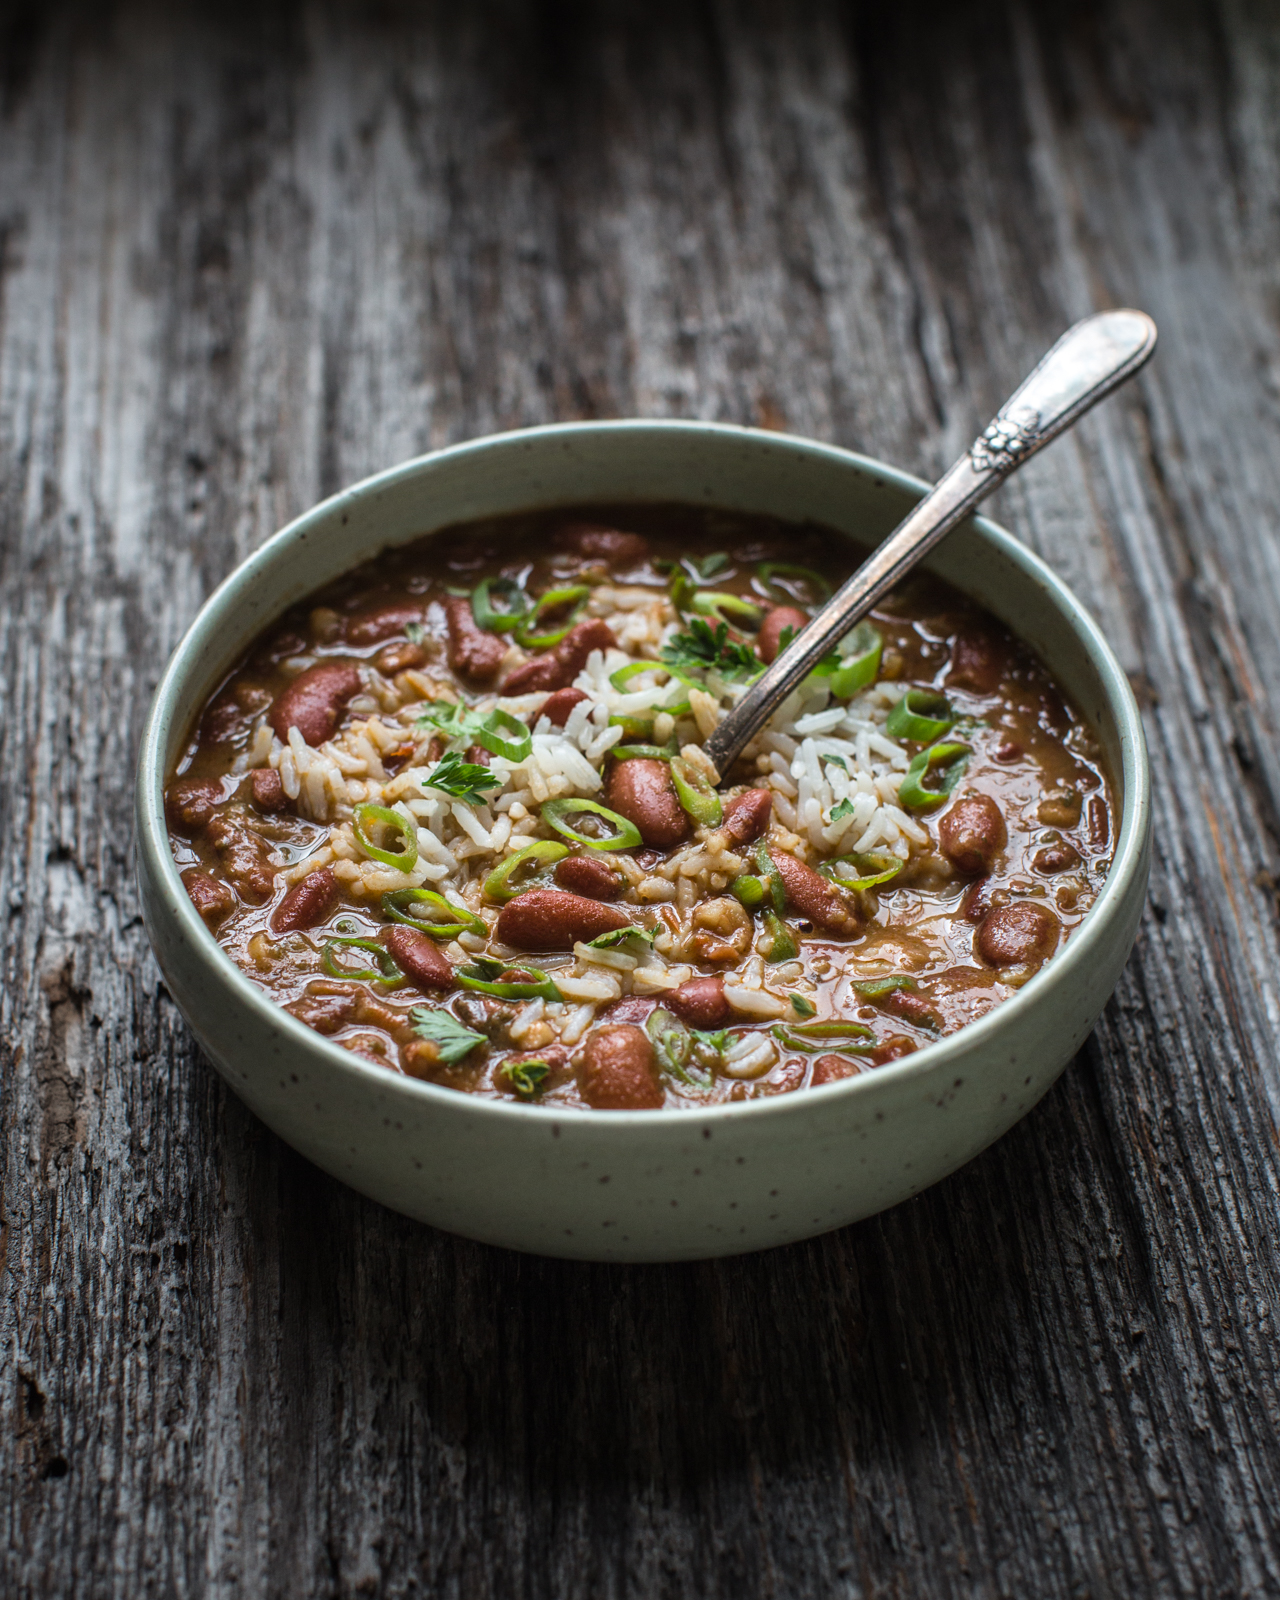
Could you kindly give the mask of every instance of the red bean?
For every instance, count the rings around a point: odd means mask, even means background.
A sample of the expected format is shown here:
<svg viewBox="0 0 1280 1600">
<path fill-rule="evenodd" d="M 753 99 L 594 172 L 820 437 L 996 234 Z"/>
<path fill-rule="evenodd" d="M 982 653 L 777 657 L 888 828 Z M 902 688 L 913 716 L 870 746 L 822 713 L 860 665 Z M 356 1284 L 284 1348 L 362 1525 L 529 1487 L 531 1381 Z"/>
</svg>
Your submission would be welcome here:
<svg viewBox="0 0 1280 1600">
<path fill-rule="evenodd" d="M 322 986 L 313 983 L 301 996 L 284 1007 L 306 1025 L 325 1035 L 331 1035 L 350 1022 L 356 1008 L 357 994 L 355 987 Z"/>
<path fill-rule="evenodd" d="M 990 966 L 1024 965 L 1034 961 L 1042 961 L 1052 954 L 1058 940 L 1059 926 L 1056 918 L 1049 909 L 1030 901 L 1016 901 L 994 908 L 983 920 L 976 937 L 976 947 L 979 957 Z"/>
<path fill-rule="evenodd" d="M 1003 674 L 1009 663 L 1007 647 L 983 628 L 970 632 L 959 633 L 953 642 L 951 663 L 947 679 L 948 684 L 970 689 L 981 694 L 990 694 L 998 689 Z"/>
<path fill-rule="evenodd" d="M 252 802 L 258 810 L 268 814 L 284 810 L 288 802 L 279 772 L 275 768 L 266 767 L 255 769 L 251 775 L 251 790 Z"/>
<path fill-rule="evenodd" d="M 783 882 L 788 904 L 806 918 L 832 932 L 851 936 L 861 931 L 862 919 L 855 912 L 850 902 L 826 879 L 790 854 L 776 850 L 771 853 Z"/>
<path fill-rule="evenodd" d="M 579 522 L 566 524 L 557 531 L 554 541 L 558 547 L 588 559 L 602 560 L 612 564 L 639 564 L 649 553 L 649 543 L 643 536 L 610 528 L 604 525 Z"/>
<path fill-rule="evenodd" d="M 657 1006 L 657 1001 L 652 997 L 635 995 L 622 997 L 605 1007 L 599 1014 L 599 1020 L 613 1024 L 628 1023 L 642 1025 Z"/>
<path fill-rule="evenodd" d="M 422 623 L 424 613 L 422 601 L 388 601 L 365 609 L 348 620 L 345 632 L 346 640 L 355 647 L 367 646 L 404 633 L 409 625 Z"/>
<path fill-rule="evenodd" d="M 996 859 L 1007 844 L 1007 831 L 1005 821 L 998 805 L 988 794 L 976 793 L 965 797 L 953 804 L 939 822 L 939 841 L 942 852 L 963 872 L 973 875 L 991 872 Z"/>
<path fill-rule="evenodd" d="M 723 976 L 717 975 L 711 977 L 691 978 L 665 995 L 663 1004 L 690 1027 L 701 1029 L 716 1029 L 730 1020 L 731 1008 L 725 994 Z"/>
<path fill-rule="evenodd" d="M 646 845 L 666 850 L 677 845 L 689 836 L 690 822 L 673 788 L 669 764 L 657 759 L 636 758 L 614 763 L 607 778 L 605 804 L 633 823 L 638 829 Z"/>
<path fill-rule="evenodd" d="M 207 824 L 207 834 L 220 855 L 223 873 L 243 898 L 253 904 L 264 904 L 274 892 L 275 872 L 269 860 L 269 852 L 264 840 L 224 813 L 218 813 Z"/>
<path fill-rule="evenodd" d="M 576 855 L 562 860 L 555 869 L 555 882 L 563 888 L 595 900 L 612 901 L 620 898 L 624 884 L 618 872 L 605 861 L 592 857 Z"/>
<path fill-rule="evenodd" d="M 811 1080 L 811 1086 L 817 1086 L 842 1080 L 857 1075 L 864 1070 L 860 1062 L 853 1059 L 833 1054 L 819 1056 L 814 1064 Z"/>
<path fill-rule="evenodd" d="M 181 874 L 182 881 L 198 913 L 211 929 L 215 929 L 235 907 L 235 897 L 230 887 L 196 868 L 189 868 Z"/>
<path fill-rule="evenodd" d="M 779 653 L 781 636 L 789 627 L 796 636 L 808 625 L 810 619 L 808 615 L 794 606 L 776 606 L 766 613 L 758 633 L 756 647 L 762 659 L 771 664 Z"/>
<path fill-rule="evenodd" d="M 282 934 L 314 927 L 326 919 L 339 898 L 339 884 L 333 872 L 327 865 L 309 874 L 290 888 L 273 913 L 269 923 L 273 931 Z"/>
<path fill-rule="evenodd" d="M 1110 828 L 1107 808 L 1104 800 L 1096 794 L 1089 799 L 1086 810 L 1087 828 L 1090 846 L 1096 851 L 1104 850 L 1109 840 Z"/>
<path fill-rule="evenodd" d="M 1079 864 L 1081 859 L 1079 852 L 1068 841 L 1060 841 L 1045 846 L 1038 850 L 1032 860 L 1032 869 L 1047 876 L 1069 870 Z"/>
<path fill-rule="evenodd" d="M 446 599 L 445 607 L 449 638 L 448 661 L 454 671 L 480 682 L 490 682 L 496 676 L 507 653 L 508 646 L 500 636 L 482 629 L 477 625 L 469 597 L 453 596 Z"/>
<path fill-rule="evenodd" d="M 993 753 L 993 759 L 1002 763 L 1011 763 L 1020 759 L 1024 754 L 1022 746 L 1015 741 L 1007 740 L 999 745 Z"/>
<path fill-rule="evenodd" d="M 455 985 L 453 966 L 440 949 L 429 936 L 419 930 L 402 925 L 383 928 L 380 937 L 381 941 L 409 979 L 421 989 L 452 989 Z"/>
<path fill-rule="evenodd" d="M 559 645 L 516 668 L 503 683 L 503 694 L 510 695 L 567 688 L 582 670 L 593 650 L 604 650 L 616 646 L 616 636 L 602 619 L 591 619 L 575 625 Z"/>
<path fill-rule="evenodd" d="M 723 826 L 731 841 L 736 844 L 746 844 L 758 838 L 768 826 L 772 810 L 772 792 L 764 789 L 753 789 L 732 798 L 724 802 Z"/>
<path fill-rule="evenodd" d="M 911 1054 L 918 1048 L 916 1042 L 904 1035 L 894 1035 L 883 1040 L 868 1057 L 863 1058 L 870 1066 L 878 1067 Z"/>
<path fill-rule="evenodd" d="M 332 737 L 344 707 L 361 690 L 360 678 L 356 667 L 349 662 L 325 661 L 306 669 L 277 697 L 268 714 L 270 725 L 282 742 L 287 742 L 290 728 L 296 726 L 308 745 L 315 747 Z"/>
<path fill-rule="evenodd" d="M 508 903 L 499 914 L 496 931 L 499 940 L 516 948 L 528 950 L 568 950 L 577 942 L 585 942 L 600 935 L 629 925 L 630 919 L 619 909 L 579 895 L 555 890 L 536 889 L 527 891 Z"/>
<path fill-rule="evenodd" d="M 553 726 L 563 727 L 576 706 L 589 698 L 584 691 L 571 687 L 566 687 L 550 694 L 542 706 L 539 715 L 546 716 Z"/>
<path fill-rule="evenodd" d="M 579 1075 L 579 1087 L 583 1098 L 592 1108 L 617 1110 L 662 1108 L 665 1099 L 651 1042 L 643 1030 L 632 1024 L 599 1028 L 591 1034 L 583 1052 Z"/>
<path fill-rule="evenodd" d="M 390 644 L 381 649 L 374 658 L 374 666 L 386 677 L 393 677 L 403 671 L 420 666 L 426 661 L 426 652 L 420 644 L 405 641 Z"/>
<path fill-rule="evenodd" d="M 172 782 L 165 794 L 165 813 L 170 826 L 178 830 L 193 833 L 202 831 L 223 799 L 221 783 L 215 780 L 184 779 Z"/>
</svg>

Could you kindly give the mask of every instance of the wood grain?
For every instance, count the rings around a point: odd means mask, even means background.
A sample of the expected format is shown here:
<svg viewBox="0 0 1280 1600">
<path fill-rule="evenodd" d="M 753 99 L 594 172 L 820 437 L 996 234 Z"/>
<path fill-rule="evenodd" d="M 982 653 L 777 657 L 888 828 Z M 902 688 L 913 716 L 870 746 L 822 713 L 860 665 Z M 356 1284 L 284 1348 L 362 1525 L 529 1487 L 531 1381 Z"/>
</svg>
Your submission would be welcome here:
<svg viewBox="0 0 1280 1600">
<path fill-rule="evenodd" d="M 0 1008 L 0 1588 L 24 1595 L 849 1596 L 1265 1595 L 1280 1591 L 1279 1229 L 1280 707 L 1280 13 L 1260 0 L 866 7 L 487 0 L 471 6 L 9 6 L 0 9 L 0 892 L 6 918 Z M 936 474 L 1065 322 L 1092 308 L 1133 302 L 1157 317 L 1163 344 L 1149 373 L 1011 484 L 997 510 L 1093 607 L 1143 694 L 1158 796 L 1152 900 L 1133 959 L 1102 1024 L 1058 1087 L 1010 1136 L 951 1180 L 877 1220 L 766 1256 L 675 1268 L 586 1267 L 509 1255 L 415 1227 L 324 1178 L 253 1122 L 198 1056 L 148 954 L 132 879 L 130 782 L 141 719 L 162 664 L 211 586 L 279 524 L 337 486 L 413 453 L 486 431 L 563 418 L 636 414 L 727 418 L 809 433 Z"/>
</svg>

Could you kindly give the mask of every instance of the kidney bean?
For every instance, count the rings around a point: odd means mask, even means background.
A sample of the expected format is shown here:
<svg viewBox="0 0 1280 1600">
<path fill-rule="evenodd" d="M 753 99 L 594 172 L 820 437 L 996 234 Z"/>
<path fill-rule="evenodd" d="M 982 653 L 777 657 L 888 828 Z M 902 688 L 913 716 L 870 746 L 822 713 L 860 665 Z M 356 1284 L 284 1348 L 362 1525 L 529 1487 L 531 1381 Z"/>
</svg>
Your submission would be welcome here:
<svg viewBox="0 0 1280 1600">
<path fill-rule="evenodd" d="M 575 625 L 561 642 L 551 650 L 517 667 L 503 683 L 503 693 L 509 695 L 521 694 L 540 690 L 558 690 L 569 687 L 585 665 L 592 651 L 609 649 L 617 644 L 616 635 L 602 619 L 590 619 Z"/>
<path fill-rule="evenodd" d="M 941 1022 L 935 1002 L 928 994 L 899 989 L 890 992 L 882 1002 L 883 1009 L 915 1025 L 932 1029 L 940 1028 Z"/>
<path fill-rule="evenodd" d="M 164 799 L 166 818 L 172 828 L 196 834 L 205 827 L 222 801 L 222 787 L 219 781 L 182 778 L 170 784 Z"/>
<path fill-rule="evenodd" d="M 814 1064 L 811 1080 L 811 1086 L 817 1086 L 842 1080 L 860 1074 L 864 1069 L 863 1065 L 857 1060 L 833 1054 L 819 1056 Z"/>
<path fill-rule="evenodd" d="M 1058 841 L 1047 845 L 1038 850 L 1032 860 L 1032 869 L 1047 876 L 1069 870 L 1079 864 L 1081 859 L 1079 852 L 1068 841 Z"/>
<path fill-rule="evenodd" d="M 1104 800 L 1096 794 L 1089 799 L 1086 812 L 1088 837 L 1090 845 L 1094 850 L 1101 851 L 1108 843 L 1110 830 L 1107 810 Z"/>
<path fill-rule="evenodd" d="M 961 897 L 959 915 L 972 924 L 981 923 L 992 908 L 993 886 L 989 879 L 983 878 L 969 885 Z M 1007 892 L 999 891 L 1002 895 Z"/>
<path fill-rule="evenodd" d="M 779 652 L 781 636 L 789 627 L 796 636 L 807 626 L 810 619 L 807 614 L 795 607 L 783 605 L 774 607 L 766 613 L 758 633 L 756 644 L 757 651 L 766 663 L 772 663 Z"/>
<path fill-rule="evenodd" d="M 1020 759 L 1024 754 L 1022 746 L 1015 741 L 1005 740 L 993 751 L 993 759 L 1002 763 L 1011 763 Z"/>
<path fill-rule="evenodd" d="M 180 876 L 198 913 L 211 929 L 215 929 L 235 907 L 235 897 L 230 887 L 198 869 L 188 867 Z"/>
<path fill-rule="evenodd" d="M 645 1022 L 657 1005 L 656 999 L 649 996 L 625 996 L 606 1006 L 599 1014 L 599 1020 L 615 1024 L 627 1023 L 641 1025 Z"/>
<path fill-rule="evenodd" d="M 496 931 L 499 940 L 521 950 L 566 950 L 609 931 L 628 926 L 630 919 L 619 909 L 579 895 L 555 890 L 536 889 L 527 891 L 508 903 L 499 914 Z"/>
<path fill-rule="evenodd" d="M 994 693 L 999 687 L 1001 679 L 1009 664 L 1008 650 L 1003 643 L 984 630 L 979 629 L 969 632 L 960 632 L 953 641 L 951 662 L 947 678 L 947 684 L 970 689 L 981 694 Z"/>
<path fill-rule="evenodd" d="M 591 1034 L 583 1051 L 579 1073 L 579 1089 L 586 1104 L 597 1109 L 655 1109 L 663 1107 L 665 1097 L 658 1073 L 652 1043 L 640 1027 L 626 1024 L 600 1028 Z"/>
<path fill-rule="evenodd" d="M 262 904 L 270 898 L 274 890 L 275 872 L 268 859 L 269 851 L 263 840 L 226 814 L 221 813 L 214 816 L 207 826 L 207 834 L 222 859 L 223 871 L 242 898 L 254 904 Z"/>
<path fill-rule="evenodd" d="M 357 994 L 355 988 L 313 984 L 300 996 L 284 1008 L 315 1031 L 327 1035 L 335 1033 L 351 1020 L 356 1007 Z"/>
<path fill-rule="evenodd" d="M 282 742 L 287 742 L 290 728 L 296 726 L 308 745 L 315 747 L 332 737 L 344 707 L 361 689 L 359 674 L 354 665 L 348 662 L 324 661 L 306 669 L 277 697 L 268 714 L 268 721 Z"/>
<path fill-rule="evenodd" d="M 424 613 L 421 601 L 409 600 L 390 600 L 380 604 L 365 608 L 348 619 L 345 630 L 346 640 L 355 647 L 364 647 L 404 633 L 409 625 L 422 623 Z"/>
<path fill-rule="evenodd" d="M 452 965 L 432 939 L 420 930 L 397 924 L 383 929 L 379 938 L 409 979 L 420 989 L 452 989 L 456 982 Z"/>
<path fill-rule="evenodd" d="M 689 979 L 663 997 L 663 1004 L 689 1026 L 700 1029 L 713 1029 L 721 1027 L 730 1020 L 732 1012 L 724 991 L 724 980 L 721 975 Z"/>
<path fill-rule="evenodd" d="M 771 854 L 782 879 L 788 903 L 803 916 L 830 931 L 850 936 L 861 931 L 862 920 L 850 903 L 830 882 L 793 856 L 775 849 Z"/>
<path fill-rule="evenodd" d="M 316 926 L 330 914 L 339 896 L 339 884 L 333 872 L 328 866 L 318 869 L 297 882 L 288 890 L 273 913 L 270 921 L 271 929 L 279 935 Z"/>
<path fill-rule="evenodd" d="M 257 809 L 265 813 L 273 813 L 285 809 L 288 803 L 279 772 L 272 767 L 256 768 L 251 774 L 250 782 L 252 801 Z"/>
<path fill-rule="evenodd" d="M 468 763 L 485 766 L 490 766 L 491 753 L 482 746 L 477 744 L 467 748 L 463 759 Z"/>
<path fill-rule="evenodd" d="M 915 1041 L 903 1035 L 894 1035 L 882 1041 L 870 1055 L 863 1059 L 872 1067 L 881 1066 L 915 1052 L 918 1047 Z"/>
<path fill-rule="evenodd" d="M 772 792 L 764 789 L 753 789 L 725 801 L 723 808 L 723 827 L 729 838 L 735 844 L 746 844 L 758 838 L 768 826 L 772 811 Z"/>
<path fill-rule="evenodd" d="M 497 674 L 507 653 L 508 646 L 500 636 L 482 629 L 477 625 L 469 597 L 453 596 L 444 600 L 449 638 L 448 661 L 454 671 L 480 682 L 491 682 Z"/>
<path fill-rule="evenodd" d="M 1052 954 L 1058 940 L 1059 925 L 1053 913 L 1045 907 L 1030 901 L 1015 901 L 992 909 L 980 925 L 976 938 L 976 950 L 980 958 L 991 966 L 1022 965 L 1035 961 L 1042 961 Z"/>
<path fill-rule="evenodd" d="M 420 666 L 426 661 L 427 655 L 422 645 L 405 641 L 390 644 L 381 649 L 374 658 L 374 664 L 379 672 L 390 678 L 403 671 Z"/>
<path fill-rule="evenodd" d="M 600 858 L 576 855 L 560 861 L 555 870 L 555 882 L 563 888 L 596 900 L 611 901 L 618 899 L 623 892 L 623 882 L 616 870 Z"/>
<path fill-rule="evenodd" d="M 577 522 L 565 524 L 557 532 L 553 540 L 557 547 L 589 559 L 603 560 L 611 564 L 637 564 L 649 554 L 649 542 L 641 535 L 610 528 L 604 525 Z"/>
<path fill-rule="evenodd" d="M 549 694 L 537 715 L 547 717 L 553 726 L 563 727 L 576 706 L 589 698 L 584 691 L 571 687 L 566 687 Z"/>
<path fill-rule="evenodd" d="M 635 758 L 613 764 L 606 781 L 606 805 L 633 823 L 638 829 L 646 845 L 666 850 L 676 846 L 689 836 L 690 820 L 680 803 L 673 786 L 668 763 L 657 759 Z"/>
<path fill-rule="evenodd" d="M 996 859 L 1007 843 L 1007 830 L 1004 818 L 997 803 L 987 794 L 977 793 L 965 797 L 953 804 L 939 822 L 939 841 L 942 852 L 963 872 L 974 875 L 990 872 Z"/>
</svg>

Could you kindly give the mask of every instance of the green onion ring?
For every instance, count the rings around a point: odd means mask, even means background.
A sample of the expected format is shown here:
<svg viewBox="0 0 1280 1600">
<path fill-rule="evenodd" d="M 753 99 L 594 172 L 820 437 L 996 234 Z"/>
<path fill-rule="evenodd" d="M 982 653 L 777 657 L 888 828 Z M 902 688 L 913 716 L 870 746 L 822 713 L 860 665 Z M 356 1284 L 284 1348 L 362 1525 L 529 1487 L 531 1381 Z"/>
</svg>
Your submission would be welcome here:
<svg viewBox="0 0 1280 1600">
<path fill-rule="evenodd" d="M 774 1036 L 788 1048 L 808 1054 L 815 1054 L 827 1051 L 843 1054 L 864 1054 L 876 1048 L 876 1039 L 872 1030 L 857 1022 L 813 1022 L 774 1026 L 771 1030 Z M 870 1040 L 866 1044 L 857 1041 Z"/>
<path fill-rule="evenodd" d="M 769 910 L 764 913 L 763 921 L 766 932 L 771 936 L 773 942 L 766 960 L 771 964 L 794 959 L 798 954 L 798 946 L 791 931 L 776 912 Z"/>
<path fill-rule="evenodd" d="M 496 709 L 487 715 L 474 734 L 476 742 L 492 754 L 500 756 L 514 763 L 523 762 L 532 751 L 532 738 L 530 729 L 524 722 L 504 710 Z M 509 739 L 503 736 L 505 731 L 515 736 Z"/>
<path fill-rule="evenodd" d="M 405 873 L 411 872 L 417 864 L 418 852 L 415 827 L 392 809 L 371 803 L 363 803 L 354 809 L 352 821 L 353 834 L 358 845 L 372 859 Z M 406 845 L 399 854 L 375 846 L 368 837 L 367 828 L 373 822 L 399 831 Z"/>
<path fill-rule="evenodd" d="M 730 891 L 746 909 L 753 910 L 762 905 L 766 897 L 766 884 L 760 877 L 744 874 L 735 879 L 730 886 Z"/>
<path fill-rule="evenodd" d="M 514 580 L 504 577 L 483 579 L 472 592 L 471 601 L 474 618 L 479 628 L 498 633 L 511 631 L 529 612 L 528 597 Z M 492 597 L 505 596 L 509 602 L 508 610 L 495 609 Z"/>
<path fill-rule="evenodd" d="M 580 616 L 585 602 L 591 591 L 587 585 L 575 585 L 547 591 L 537 598 L 530 612 L 517 621 L 515 628 L 515 641 L 524 648 L 538 650 L 549 648 L 559 643 L 568 635 Z M 571 610 L 565 623 L 544 633 L 533 633 L 541 613 L 571 604 Z"/>
<path fill-rule="evenodd" d="M 625 692 L 627 683 L 633 678 L 645 672 L 663 672 L 671 681 L 681 683 L 687 686 L 698 686 L 696 681 L 662 663 L 645 659 L 631 662 L 610 675 L 610 684 L 620 692 Z M 652 708 L 653 716 L 665 712 L 677 717 L 688 714 L 691 709 L 689 701 L 685 700 L 673 703 L 659 705 Z"/>
<path fill-rule="evenodd" d="M 885 726 L 886 733 L 892 738 L 930 745 L 948 731 L 956 720 L 954 712 L 946 696 L 933 690 L 914 688 L 908 690 L 890 711 Z"/>
<path fill-rule="evenodd" d="M 873 1001 L 899 990 L 916 991 L 918 987 L 915 979 L 906 975 L 898 974 L 877 979 L 854 983 L 852 987 L 860 996 Z"/>
<path fill-rule="evenodd" d="M 518 1098 L 528 1100 L 535 1098 L 551 1070 L 548 1061 L 527 1059 L 522 1061 L 505 1063 L 499 1070 L 499 1076 L 504 1077 Z"/>
<path fill-rule="evenodd" d="M 692 599 L 692 608 L 696 613 L 717 618 L 733 625 L 737 622 L 745 623 L 749 628 L 757 629 L 764 618 L 762 610 L 746 598 L 727 592 L 706 590 L 696 592 Z"/>
<path fill-rule="evenodd" d="M 769 893 L 774 910 L 780 917 L 785 909 L 785 888 L 781 875 L 768 850 L 766 842 L 762 839 L 757 845 L 755 855 L 757 869 Z"/>
<path fill-rule="evenodd" d="M 659 746 L 652 744 L 620 744 L 612 747 L 607 753 L 617 760 L 636 759 L 655 759 L 667 761 L 678 755 L 678 748 L 673 741 L 666 746 Z"/>
<path fill-rule="evenodd" d="M 832 695 L 837 699 L 846 700 L 875 681 L 879 670 L 883 647 L 883 639 L 879 632 L 864 620 L 841 643 L 849 648 L 831 674 L 830 687 Z"/>
<path fill-rule="evenodd" d="M 637 827 L 627 819 L 591 800 L 579 798 L 564 798 L 548 801 L 542 806 L 540 814 L 543 821 L 568 840 L 598 850 L 620 850 L 634 848 L 642 844 L 642 837 Z M 591 838 L 577 831 L 564 818 L 586 812 L 600 816 L 616 828 L 616 834 L 608 839 Z"/>
<path fill-rule="evenodd" d="M 551 866 L 569 854 L 569 847 L 552 840 L 540 840 L 521 849 L 510 856 L 486 877 L 483 886 L 484 897 L 497 903 L 505 904 L 531 886 L 528 882 L 516 886 L 512 883 L 524 866 L 537 861 Z"/>
<path fill-rule="evenodd" d="M 331 977 L 356 981 L 377 982 L 389 987 L 398 986 L 404 981 L 404 974 L 390 954 L 374 940 L 361 936 L 330 938 L 322 948 L 322 969 Z M 379 970 L 368 969 L 352 970 L 338 964 L 335 952 L 338 946 L 353 947 L 372 952 L 377 959 Z"/>
<path fill-rule="evenodd" d="M 704 827 L 718 827 L 723 818 L 723 809 L 720 797 L 707 778 L 682 757 L 677 756 L 671 760 L 671 776 L 676 793 L 682 807 L 693 820 Z"/>
<path fill-rule="evenodd" d="M 488 928 L 481 919 L 445 899 L 442 895 L 424 888 L 408 888 L 384 893 L 381 899 L 382 912 L 392 921 L 412 927 L 436 939 L 448 941 L 465 932 L 485 936 Z M 419 903 L 447 914 L 445 920 L 432 920 L 411 914 L 406 907 Z"/>
<path fill-rule="evenodd" d="M 643 713 L 624 713 L 610 716 L 607 725 L 622 728 L 626 738 L 640 738 L 647 734 L 652 735 L 656 713 L 651 711 Z"/>
<path fill-rule="evenodd" d="M 908 810 L 931 810 L 942 804 L 956 786 L 966 767 L 971 750 L 968 745 L 957 743 L 936 744 L 914 756 L 900 785 L 898 796 L 899 804 Z M 941 787 L 937 789 L 925 788 L 924 779 L 935 770 L 940 774 Z"/>
<path fill-rule="evenodd" d="M 455 979 L 466 988 L 499 999 L 524 999 L 541 998 L 554 1003 L 564 1001 L 561 992 L 544 971 L 528 966 L 512 967 L 487 958 L 473 964 L 455 967 Z M 499 982 L 487 975 L 505 970 L 518 971 L 534 981 L 528 982 Z"/>
<path fill-rule="evenodd" d="M 775 575 L 803 580 L 814 589 L 816 605 L 823 604 L 833 594 L 831 584 L 819 573 L 805 566 L 782 562 L 764 562 L 757 565 L 755 577 L 767 598 L 777 603 L 785 602 L 795 597 L 773 582 Z"/>
<path fill-rule="evenodd" d="M 855 853 L 831 859 L 821 864 L 818 871 L 843 888 L 855 892 L 867 890 L 888 882 L 898 875 L 905 864 L 901 859 L 886 852 L 873 851 L 861 854 Z M 858 876 L 844 876 L 841 870 L 848 864 Z"/>
</svg>

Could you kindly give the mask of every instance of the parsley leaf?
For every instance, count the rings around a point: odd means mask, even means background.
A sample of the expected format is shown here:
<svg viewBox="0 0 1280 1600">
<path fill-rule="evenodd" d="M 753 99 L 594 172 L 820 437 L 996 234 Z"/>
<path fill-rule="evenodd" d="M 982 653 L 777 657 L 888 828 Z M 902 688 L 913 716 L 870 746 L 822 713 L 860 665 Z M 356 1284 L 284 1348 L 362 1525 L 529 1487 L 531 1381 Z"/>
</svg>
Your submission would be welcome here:
<svg viewBox="0 0 1280 1600">
<path fill-rule="evenodd" d="M 729 1043 L 730 1035 L 727 1029 L 711 1031 L 691 1029 L 693 1039 L 699 1044 L 718 1055 L 722 1055 Z"/>
<path fill-rule="evenodd" d="M 436 726 L 449 740 L 462 739 L 470 740 L 484 718 L 472 711 L 463 703 L 438 701 L 418 719 L 419 726 Z"/>
<path fill-rule="evenodd" d="M 450 1013 L 442 1009 L 430 1009 L 418 1007 L 411 1014 L 414 1030 L 418 1035 L 436 1045 L 440 1061 L 448 1066 L 459 1062 L 478 1045 L 485 1042 L 485 1036 L 466 1027 Z"/>
<path fill-rule="evenodd" d="M 715 552 L 699 560 L 693 559 L 691 563 L 700 581 L 706 582 L 729 565 L 729 556 L 723 552 Z"/>
<path fill-rule="evenodd" d="M 816 1007 L 807 997 L 797 992 L 793 992 L 789 996 L 791 1005 L 796 1014 L 802 1018 L 813 1018 L 816 1014 Z"/>
<path fill-rule="evenodd" d="M 764 671 L 764 665 L 747 644 L 728 638 L 728 625 L 722 621 L 714 630 L 704 618 L 694 616 L 688 619 L 688 632 L 674 635 L 662 649 L 661 658 L 665 664 L 687 670 L 714 671 L 727 680 L 750 680 Z"/>
<path fill-rule="evenodd" d="M 854 814 L 854 808 L 852 801 L 846 798 L 838 802 L 832 809 L 830 813 L 829 821 L 834 822 Z"/>
<path fill-rule="evenodd" d="M 428 777 L 423 780 L 423 785 L 437 789 L 468 804 L 479 804 L 484 798 L 483 790 L 502 786 L 503 780 L 492 773 L 487 766 L 465 761 L 457 752 L 448 752 L 435 766 Z"/>
</svg>

